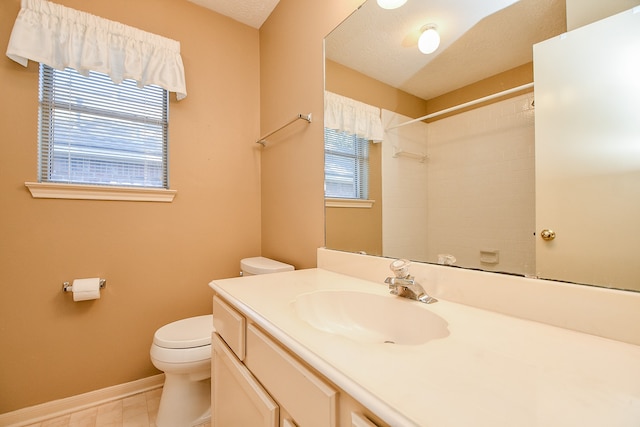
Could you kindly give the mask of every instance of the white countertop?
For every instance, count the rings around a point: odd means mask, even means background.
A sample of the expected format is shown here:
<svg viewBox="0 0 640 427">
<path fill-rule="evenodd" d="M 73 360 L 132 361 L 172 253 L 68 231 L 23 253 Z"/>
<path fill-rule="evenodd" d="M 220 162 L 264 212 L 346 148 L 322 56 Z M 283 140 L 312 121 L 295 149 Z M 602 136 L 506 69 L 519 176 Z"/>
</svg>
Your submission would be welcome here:
<svg viewBox="0 0 640 427">
<path fill-rule="evenodd" d="M 292 303 L 300 294 L 322 290 L 349 290 L 388 295 L 385 285 L 319 269 L 310 269 L 281 273 L 211 281 L 210 286 L 234 306 L 334 383 L 393 426 L 470 427 L 528 427 L 572 426 L 581 427 L 640 427 L 640 346 L 634 345 L 516 318 L 443 300 L 427 305 L 415 303 L 448 321 L 449 336 L 419 345 L 394 345 L 363 343 L 315 329 L 297 316 Z"/>
</svg>

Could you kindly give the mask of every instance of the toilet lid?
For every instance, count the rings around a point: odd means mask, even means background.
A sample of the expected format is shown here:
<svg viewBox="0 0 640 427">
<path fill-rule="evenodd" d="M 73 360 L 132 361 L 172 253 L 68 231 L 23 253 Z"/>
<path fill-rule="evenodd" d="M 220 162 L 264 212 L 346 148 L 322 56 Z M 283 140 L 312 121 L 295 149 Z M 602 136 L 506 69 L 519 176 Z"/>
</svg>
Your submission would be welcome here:
<svg viewBox="0 0 640 427">
<path fill-rule="evenodd" d="M 253 257 L 251 258 L 245 258 L 241 260 L 241 270 L 248 273 L 256 275 L 288 271 L 294 270 L 294 266 L 271 259 L 263 257 Z"/>
<path fill-rule="evenodd" d="M 204 315 L 175 321 L 160 328 L 155 332 L 153 341 L 158 347 L 179 349 L 182 348 L 190 348 L 203 346 L 211 344 L 211 335 L 213 331 L 213 315 Z"/>
</svg>

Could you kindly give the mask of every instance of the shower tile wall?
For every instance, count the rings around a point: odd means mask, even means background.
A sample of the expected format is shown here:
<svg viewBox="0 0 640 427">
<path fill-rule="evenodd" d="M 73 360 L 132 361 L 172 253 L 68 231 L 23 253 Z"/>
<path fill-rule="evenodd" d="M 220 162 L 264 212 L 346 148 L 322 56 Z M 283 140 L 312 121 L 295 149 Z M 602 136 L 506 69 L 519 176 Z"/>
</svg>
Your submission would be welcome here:
<svg viewBox="0 0 640 427">
<path fill-rule="evenodd" d="M 387 132 L 383 150 L 383 221 L 385 230 L 389 220 L 396 224 L 410 224 L 415 233 L 412 244 L 421 243 L 420 255 L 412 256 L 406 242 L 407 236 L 393 232 L 383 233 L 383 249 L 395 250 L 403 246 L 406 250 L 397 253 L 410 258 L 437 261 L 439 254 L 453 254 L 461 266 L 523 274 L 534 274 L 535 256 L 534 130 L 533 94 L 527 94 L 426 124 L 420 122 Z M 420 206 L 418 217 L 404 215 L 409 210 L 402 205 L 396 209 L 397 199 L 391 199 L 385 189 L 396 188 L 399 184 L 402 196 L 417 199 L 413 203 Z M 430 157 L 423 164 L 411 159 L 391 157 L 393 145 L 408 149 L 426 151 Z M 498 263 L 482 262 L 481 251 L 499 251 Z M 402 122 L 407 118 L 383 110 L 383 123 Z M 415 134 L 425 133 L 425 148 L 420 149 Z M 396 252 L 385 252 L 385 255 L 397 257 Z"/>
<path fill-rule="evenodd" d="M 427 125 L 419 122 L 413 124 L 385 132 L 382 150 L 383 202 L 382 206 L 383 230 L 383 255 L 414 260 L 427 260 L 427 229 L 426 225 L 427 211 L 427 162 L 421 162 L 415 159 L 400 156 L 394 157 L 394 148 L 414 153 L 427 153 Z M 410 118 L 382 109 L 382 120 L 384 128 L 410 120 Z"/>
<path fill-rule="evenodd" d="M 534 123 L 533 94 L 526 94 L 428 124 L 428 144 L 430 156 L 427 180 L 429 184 L 428 199 L 428 233 L 430 237 L 429 257 L 437 257 L 438 253 L 451 253 L 465 266 L 505 272 L 533 274 L 535 267 L 535 210 Z M 482 250 L 499 251 L 499 264 L 481 263 L 480 254 Z"/>
</svg>

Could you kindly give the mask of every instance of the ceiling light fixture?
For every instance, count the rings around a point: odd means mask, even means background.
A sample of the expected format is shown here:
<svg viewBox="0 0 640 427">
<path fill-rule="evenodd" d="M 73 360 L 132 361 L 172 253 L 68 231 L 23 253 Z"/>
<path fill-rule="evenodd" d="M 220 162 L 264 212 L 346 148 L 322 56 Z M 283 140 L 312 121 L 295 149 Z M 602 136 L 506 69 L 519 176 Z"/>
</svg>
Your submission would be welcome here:
<svg viewBox="0 0 640 427">
<path fill-rule="evenodd" d="M 381 8 L 386 9 L 395 9 L 400 7 L 405 4 L 407 0 L 377 0 L 377 3 Z"/>
<path fill-rule="evenodd" d="M 418 47 L 421 52 L 425 54 L 429 54 L 434 52 L 439 46 L 440 42 L 440 37 L 435 24 L 427 24 L 421 28 L 421 34 L 418 40 Z"/>
</svg>

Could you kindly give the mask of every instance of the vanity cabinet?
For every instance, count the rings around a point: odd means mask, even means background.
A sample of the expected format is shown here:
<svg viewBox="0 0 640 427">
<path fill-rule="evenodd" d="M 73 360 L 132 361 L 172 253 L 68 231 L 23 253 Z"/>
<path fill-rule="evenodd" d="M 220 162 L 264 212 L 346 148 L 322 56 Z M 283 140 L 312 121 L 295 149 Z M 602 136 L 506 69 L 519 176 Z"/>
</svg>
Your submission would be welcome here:
<svg viewBox="0 0 640 427">
<path fill-rule="evenodd" d="M 217 334 L 213 332 L 212 341 L 212 378 L 216 378 L 212 383 L 212 405 L 215 409 L 212 413 L 212 420 L 214 426 L 241 426 L 274 427 L 279 426 L 279 409 L 277 404 L 262 387 L 249 371 L 235 356 L 231 350 Z"/>
<path fill-rule="evenodd" d="M 216 295 L 213 300 L 214 331 L 212 343 L 212 423 L 214 427 L 237 425 L 294 427 L 382 427 L 386 426 L 360 404 L 306 364 L 220 297 Z"/>
</svg>

